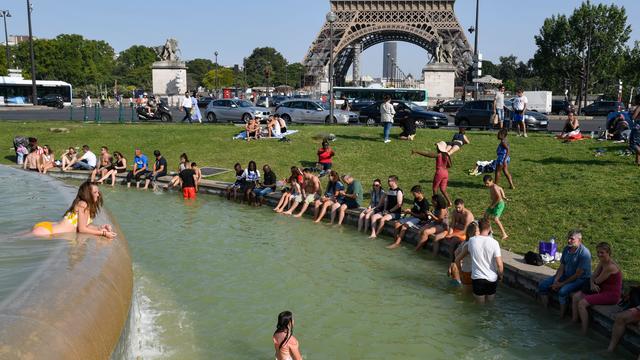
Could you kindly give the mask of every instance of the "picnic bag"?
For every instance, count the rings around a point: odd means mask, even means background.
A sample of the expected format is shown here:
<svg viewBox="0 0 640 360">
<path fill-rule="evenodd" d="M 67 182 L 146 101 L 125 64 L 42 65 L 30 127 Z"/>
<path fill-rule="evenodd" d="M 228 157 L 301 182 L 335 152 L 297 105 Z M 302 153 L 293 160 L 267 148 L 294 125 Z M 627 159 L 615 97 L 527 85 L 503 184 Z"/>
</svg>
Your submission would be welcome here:
<svg viewBox="0 0 640 360">
<path fill-rule="evenodd" d="M 491 123 L 494 125 L 497 125 L 499 123 L 499 119 L 498 114 L 493 114 L 491 119 Z"/>
<path fill-rule="evenodd" d="M 540 254 L 535 253 L 535 252 L 530 251 L 526 253 L 524 258 L 526 263 L 530 265 L 541 266 L 544 264 L 543 260 Z"/>
</svg>

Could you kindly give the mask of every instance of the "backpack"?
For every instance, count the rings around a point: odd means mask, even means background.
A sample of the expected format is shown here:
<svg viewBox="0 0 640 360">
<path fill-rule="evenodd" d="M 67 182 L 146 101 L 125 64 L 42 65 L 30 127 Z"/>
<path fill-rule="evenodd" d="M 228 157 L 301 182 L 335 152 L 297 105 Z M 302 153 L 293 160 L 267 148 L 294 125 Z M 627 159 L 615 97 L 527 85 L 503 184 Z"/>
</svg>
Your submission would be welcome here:
<svg viewBox="0 0 640 360">
<path fill-rule="evenodd" d="M 530 251 L 525 254 L 524 258 L 526 263 L 530 265 L 541 266 L 544 264 L 543 260 L 540 254 Z"/>
</svg>

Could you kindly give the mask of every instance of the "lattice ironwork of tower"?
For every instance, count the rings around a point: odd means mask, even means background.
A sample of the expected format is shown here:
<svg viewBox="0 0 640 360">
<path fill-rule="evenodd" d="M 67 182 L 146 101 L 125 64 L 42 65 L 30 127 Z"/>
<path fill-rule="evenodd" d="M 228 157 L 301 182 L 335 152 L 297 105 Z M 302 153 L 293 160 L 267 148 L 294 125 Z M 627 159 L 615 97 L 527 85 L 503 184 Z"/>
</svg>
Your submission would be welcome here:
<svg viewBox="0 0 640 360">
<path fill-rule="evenodd" d="M 342 84 L 357 51 L 363 51 L 377 44 L 389 41 L 401 41 L 411 43 L 421 47 L 429 54 L 424 63 L 431 62 L 440 53 L 448 53 L 448 61 L 457 67 L 458 72 L 461 76 L 472 63 L 473 53 L 465 34 L 454 12 L 455 0 L 394 0 L 390 1 L 370 0 L 330 0 L 331 9 L 337 16 L 337 20 L 333 25 L 334 64 L 336 84 Z M 330 58 L 330 31 L 329 24 L 325 22 L 317 37 L 310 47 L 303 63 L 306 69 L 305 86 L 315 86 L 323 79 L 327 78 L 326 71 Z"/>
</svg>

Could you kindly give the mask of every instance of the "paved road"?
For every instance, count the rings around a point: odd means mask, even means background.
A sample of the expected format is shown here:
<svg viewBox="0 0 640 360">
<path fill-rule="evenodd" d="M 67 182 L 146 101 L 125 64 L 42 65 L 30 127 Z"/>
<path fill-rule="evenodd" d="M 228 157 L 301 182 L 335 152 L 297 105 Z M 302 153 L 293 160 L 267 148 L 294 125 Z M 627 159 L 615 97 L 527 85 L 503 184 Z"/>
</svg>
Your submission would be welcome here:
<svg viewBox="0 0 640 360">
<path fill-rule="evenodd" d="M 78 121 L 82 121 L 84 116 L 84 112 L 82 108 L 74 108 L 72 112 L 70 108 L 61 109 L 47 108 L 28 108 L 0 108 L 0 120 L 37 121 L 52 120 L 67 121 L 71 119 Z M 606 120 L 606 117 L 590 119 L 581 121 L 581 127 L 584 133 L 593 131 L 597 131 L 599 127 L 604 128 Z M 102 108 L 101 112 L 102 122 L 118 122 L 119 116 L 119 109 L 109 108 Z M 549 131 L 556 132 L 560 132 L 564 125 L 564 120 L 550 120 L 549 127 Z M 131 108 L 124 108 L 122 117 L 125 122 L 131 121 Z M 179 121 L 184 114 L 175 108 L 172 112 L 175 121 Z M 92 109 L 87 111 L 87 116 L 89 121 L 95 120 L 95 113 Z M 454 128 L 454 120 L 452 114 L 449 117 L 449 126 Z"/>
</svg>

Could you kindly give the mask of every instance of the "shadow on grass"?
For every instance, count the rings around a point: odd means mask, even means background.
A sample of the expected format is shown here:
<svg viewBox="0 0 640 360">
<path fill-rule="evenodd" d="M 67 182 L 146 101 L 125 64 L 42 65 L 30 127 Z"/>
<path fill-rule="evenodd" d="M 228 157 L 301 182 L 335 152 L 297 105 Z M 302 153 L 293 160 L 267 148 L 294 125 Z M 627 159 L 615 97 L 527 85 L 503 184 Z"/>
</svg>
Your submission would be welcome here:
<svg viewBox="0 0 640 360">
<path fill-rule="evenodd" d="M 299 162 L 302 168 L 315 168 L 317 163 L 314 161 L 300 160 Z"/>
<path fill-rule="evenodd" d="M 479 189 L 486 189 L 482 181 L 482 177 L 479 178 L 475 178 L 471 180 L 449 180 L 448 185 L 458 188 Z M 426 180 L 424 179 L 419 181 L 419 184 L 429 184 L 430 189 L 434 181 L 430 180 Z"/>
<path fill-rule="evenodd" d="M 583 160 L 571 159 L 559 157 L 549 157 L 541 160 L 524 159 L 521 161 L 536 163 L 546 165 L 556 164 L 569 165 L 595 165 L 604 166 L 616 164 L 611 160 L 598 160 L 600 159 Z"/>
<path fill-rule="evenodd" d="M 4 157 L 5 159 L 11 161 L 12 163 L 16 163 L 17 161 L 17 157 L 14 155 L 9 155 Z"/>
<path fill-rule="evenodd" d="M 382 144 L 382 135 L 378 136 L 372 136 L 352 135 L 337 135 L 337 140 L 343 139 L 356 140 L 374 142 L 381 142 Z M 397 139 L 397 136 L 390 136 L 395 139 Z"/>
</svg>

